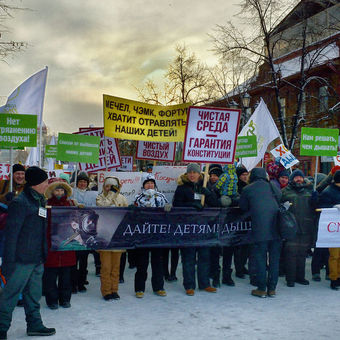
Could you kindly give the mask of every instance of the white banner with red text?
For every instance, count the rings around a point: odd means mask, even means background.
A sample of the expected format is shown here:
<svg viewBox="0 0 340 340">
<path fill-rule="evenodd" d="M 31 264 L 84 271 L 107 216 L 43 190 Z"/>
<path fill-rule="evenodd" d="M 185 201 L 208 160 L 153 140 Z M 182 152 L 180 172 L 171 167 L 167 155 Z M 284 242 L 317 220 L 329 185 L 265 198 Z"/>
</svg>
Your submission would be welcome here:
<svg viewBox="0 0 340 340">
<path fill-rule="evenodd" d="M 321 248 L 340 248 L 340 210 L 336 208 L 327 208 L 322 210 L 319 221 L 318 230 L 318 235 L 316 245 L 316 247 Z"/>
</svg>

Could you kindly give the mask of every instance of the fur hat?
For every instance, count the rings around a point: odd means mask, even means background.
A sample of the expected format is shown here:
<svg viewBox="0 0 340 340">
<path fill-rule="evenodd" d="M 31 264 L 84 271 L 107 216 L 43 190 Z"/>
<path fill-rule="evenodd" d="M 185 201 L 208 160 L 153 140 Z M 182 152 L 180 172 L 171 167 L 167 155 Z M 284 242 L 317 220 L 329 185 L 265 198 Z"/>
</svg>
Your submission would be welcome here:
<svg viewBox="0 0 340 340">
<path fill-rule="evenodd" d="M 31 166 L 33 167 L 30 167 L 26 170 L 25 175 L 26 185 L 29 186 L 33 186 L 41 184 L 43 182 L 48 179 L 47 173 L 42 169 L 36 166 Z"/>
<path fill-rule="evenodd" d="M 191 163 L 187 166 L 187 170 L 186 173 L 188 173 L 192 171 L 192 172 L 196 172 L 200 174 L 201 173 L 201 169 L 199 164 L 195 163 Z"/>
<path fill-rule="evenodd" d="M 25 172 L 25 167 L 23 165 L 19 164 L 15 164 L 14 163 L 12 172 L 14 173 L 18 171 L 22 171 Z"/>
<path fill-rule="evenodd" d="M 212 164 L 209 168 L 209 175 L 214 174 L 219 177 L 223 172 L 222 170 L 222 166 L 219 164 Z"/>
<path fill-rule="evenodd" d="M 110 177 L 106 177 L 104 181 L 103 186 L 107 185 L 108 184 L 114 187 L 114 190 L 115 188 L 118 193 L 120 191 L 121 185 L 119 179 L 117 177 L 109 176 Z"/>
<path fill-rule="evenodd" d="M 147 173 L 149 174 L 144 175 L 142 179 L 142 186 L 144 189 L 144 185 L 149 181 L 155 182 L 154 183 L 156 187 L 156 183 L 155 178 L 153 174 Z"/>
<path fill-rule="evenodd" d="M 45 193 L 45 195 L 49 200 L 53 195 L 53 191 L 58 188 L 63 188 L 67 197 L 70 197 L 72 194 L 72 189 L 70 185 L 64 180 L 60 178 L 54 178 L 53 181 L 49 182 L 50 183 Z"/>
</svg>

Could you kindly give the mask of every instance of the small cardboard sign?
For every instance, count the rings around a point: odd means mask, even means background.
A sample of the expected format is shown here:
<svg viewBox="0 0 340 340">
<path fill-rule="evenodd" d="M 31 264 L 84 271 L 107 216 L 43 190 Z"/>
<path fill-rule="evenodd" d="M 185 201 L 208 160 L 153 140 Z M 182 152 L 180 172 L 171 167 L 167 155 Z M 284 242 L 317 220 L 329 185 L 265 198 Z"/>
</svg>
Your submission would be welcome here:
<svg viewBox="0 0 340 340">
<path fill-rule="evenodd" d="M 271 152 L 275 158 L 280 158 L 280 163 L 287 169 L 291 168 L 294 165 L 300 162 L 299 161 L 284 145 L 285 144 L 281 144 L 277 146 L 271 151 Z"/>
<path fill-rule="evenodd" d="M 250 136 L 238 136 L 235 157 L 240 158 L 252 157 L 256 157 L 257 155 L 257 137 L 254 135 Z"/>
<path fill-rule="evenodd" d="M 46 145 L 45 148 L 45 158 L 56 158 L 57 154 L 57 145 Z"/>
</svg>

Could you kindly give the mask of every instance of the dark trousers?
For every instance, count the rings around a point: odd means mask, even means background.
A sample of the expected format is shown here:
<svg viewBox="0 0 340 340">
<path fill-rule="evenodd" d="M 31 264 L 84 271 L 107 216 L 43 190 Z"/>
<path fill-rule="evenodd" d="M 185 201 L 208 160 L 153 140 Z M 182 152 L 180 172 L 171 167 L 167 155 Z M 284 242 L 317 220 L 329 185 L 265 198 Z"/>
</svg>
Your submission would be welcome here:
<svg viewBox="0 0 340 340">
<path fill-rule="evenodd" d="M 257 285 L 259 290 L 266 291 L 266 287 L 268 291 L 275 290 L 278 281 L 279 273 L 279 263 L 281 247 L 281 240 L 270 240 L 272 241 L 258 242 L 253 244 L 253 248 L 252 253 L 253 253 L 256 265 L 256 277 Z M 267 260 L 268 262 L 268 276 L 267 273 Z"/>
<path fill-rule="evenodd" d="M 232 259 L 234 255 L 234 264 L 236 273 L 241 274 L 243 274 L 244 270 L 244 260 L 240 255 L 240 251 L 236 248 L 238 247 L 223 247 L 223 259 L 222 276 L 224 277 L 229 276 L 232 272 L 231 266 L 232 264 Z"/>
<path fill-rule="evenodd" d="M 42 294 L 42 286 L 43 264 L 28 264 L 16 263 L 14 271 L 8 279 L 7 283 L 0 296 L 0 331 L 8 332 L 12 319 L 12 314 L 21 293 L 22 293 L 25 312 L 26 316 L 27 328 L 33 330 L 43 326 L 40 313 L 40 305 L 39 301 Z"/>
<path fill-rule="evenodd" d="M 149 249 L 145 248 L 134 250 L 134 254 L 136 263 L 137 270 L 135 274 L 135 292 L 141 291 L 144 292 L 145 290 L 145 284 L 147 277 L 147 271 L 149 263 L 150 251 L 151 253 L 151 262 L 152 276 L 151 280 L 152 286 L 153 291 L 164 290 L 163 263 L 162 258 L 163 252 L 162 248 L 157 248 Z"/>
<path fill-rule="evenodd" d="M 58 304 L 58 302 L 61 304 L 66 302 L 70 302 L 72 291 L 71 276 L 71 272 L 72 268 L 70 265 L 65 267 L 45 267 L 43 277 L 43 288 L 47 305 Z"/>
<path fill-rule="evenodd" d="M 136 266 L 136 261 L 135 250 L 127 250 L 127 259 L 129 264 L 129 268 L 135 268 Z"/>
<path fill-rule="evenodd" d="M 166 279 L 170 276 L 174 276 L 175 278 L 179 259 L 179 248 L 164 248 L 163 251 L 163 268 L 164 276 Z M 171 254 L 170 273 L 169 270 L 169 254 L 171 250 Z"/>
<path fill-rule="evenodd" d="M 327 248 L 315 248 L 313 254 L 311 265 L 311 267 L 312 275 L 316 274 L 320 274 L 320 270 L 325 266 L 326 266 L 326 273 L 328 276 L 329 272 L 329 267 L 328 263 L 329 257 L 329 249 Z"/>
<path fill-rule="evenodd" d="M 121 254 L 120 263 L 120 267 L 119 280 L 124 280 L 124 274 L 126 263 L 126 252 L 124 252 Z"/>
<path fill-rule="evenodd" d="M 214 280 L 219 281 L 220 279 L 220 274 L 221 270 L 220 263 L 220 256 L 222 253 L 222 249 L 220 246 L 210 247 L 210 270 L 209 277 L 213 279 Z"/>
<path fill-rule="evenodd" d="M 89 256 L 90 251 L 84 250 L 80 251 L 76 251 L 76 256 L 77 262 L 76 266 L 73 267 L 71 276 L 72 284 L 73 289 L 77 289 L 85 285 L 85 283 L 87 276 L 88 254 Z"/>
<path fill-rule="evenodd" d="M 210 286 L 209 279 L 210 251 L 209 247 L 190 247 L 186 248 L 182 248 L 181 251 L 182 256 L 183 278 L 183 284 L 185 289 L 196 289 L 195 271 L 196 257 L 196 253 L 198 254 L 197 265 L 197 271 L 198 285 L 199 289 L 204 289 Z"/>
<path fill-rule="evenodd" d="M 288 282 L 293 282 L 305 279 L 305 267 L 306 259 L 311 243 L 311 235 L 297 235 L 294 240 L 287 241 L 285 245 L 285 251 L 284 255 L 286 280 Z"/>
<path fill-rule="evenodd" d="M 90 253 L 93 254 L 95 266 L 96 269 L 97 267 L 100 271 L 101 263 L 100 258 L 100 254 L 95 250 L 91 250 Z"/>
</svg>

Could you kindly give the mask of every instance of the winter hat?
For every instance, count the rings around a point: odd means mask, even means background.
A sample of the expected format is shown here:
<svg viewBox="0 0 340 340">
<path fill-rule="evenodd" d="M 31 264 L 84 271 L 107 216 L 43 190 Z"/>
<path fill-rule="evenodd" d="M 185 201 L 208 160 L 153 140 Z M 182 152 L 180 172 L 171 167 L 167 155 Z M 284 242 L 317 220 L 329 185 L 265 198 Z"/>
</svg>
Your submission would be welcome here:
<svg viewBox="0 0 340 340">
<path fill-rule="evenodd" d="M 89 180 L 90 181 L 88 176 L 86 172 L 80 172 L 77 177 L 77 185 L 80 180 L 84 180 L 88 182 L 86 183 L 89 184 Z"/>
<path fill-rule="evenodd" d="M 297 169 L 293 171 L 289 178 L 289 181 L 292 182 L 293 182 L 294 178 L 298 176 L 300 176 L 304 178 L 305 177 L 303 172 L 299 169 Z"/>
<path fill-rule="evenodd" d="M 65 173 L 61 173 L 59 177 L 61 177 L 59 178 L 65 181 L 69 184 L 70 184 L 70 177 L 69 175 Z"/>
<path fill-rule="evenodd" d="M 219 177 L 223 172 L 222 170 L 222 166 L 219 164 L 212 164 L 209 168 L 209 175 L 214 174 Z"/>
<path fill-rule="evenodd" d="M 278 175 L 278 178 L 283 177 L 285 176 L 289 178 L 290 177 L 290 173 L 289 171 L 285 169 L 285 170 L 280 171 Z"/>
<path fill-rule="evenodd" d="M 34 186 L 40 184 L 46 180 L 48 179 L 47 173 L 43 170 L 40 168 L 36 166 L 32 166 L 27 169 L 25 173 L 25 178 L 27 186 Z"/>
<path fill-rule="evenodd" d="M 117 177 L 113 177 L 109 176 L 111 177 L 106 177 L 104 181 L 104 186 L 108 184 L 114 187 L 114 188 L 117 192 L 119 191 L 121 186 L 118 178 Z"/>
<path fill-rule="evenodd" d="M 156 183 L 154 175 L 153 175 L 149 173 L 145 175 L 142 180 L 143 180 L 142 186 L 144 189 L 144 185 L 148 182 L 150 181 L 154 182 L 154 183 L 156 187 Z"/>
<path fill-rule="evenodd" d="M 201 169 L 199 164 L 195 163 L 190 163 L 187 167 L 187 171 L 186 171 L 187 173 L 192 172 L 196 172 L 200 174 L 201 173 Z"/>
<path fill-rule="evenodd" d="M 340 183 L 340 170 L 339 170 L 335 172 L 333 179 L 334 179 L 334 183 Z"/>
<path fill-rule="evenodd" d="M 25 167 L 23 165 L 19 164 L 14 164 L 13 167 L 13 173 L 17 172 L 18 171 L 24 171 L 25 173 Z"/>
<path fill-rule="evenodd" d="M 150 163 L 146 165 L 146 171 L 151 170 L 152 172 L 153 168 L 153 164 L 151 163 Z"/>
<path fill-rule="evenodd" d="M 64 189 L 65 192 L 67 197 L 70 197 L 72 194 L 72 189 L 69 184 L 62 179 L 60 178 L 54 178 L 53 181 L 49 181 L 49 185 L 45 193 L 45 195 L 49 200 L 53 195 L 53 191 L 60 188 Z"/>
<path fill-rule="evenodd" d="M 334 175 L 336 171 L 340 170 L 340 166 L 336 165 L 337 166 L 332 167 L 331 171 L 332 175 Z"/>
<path fill-rule="evenodd" d="M 278 175 L 281 169 L 280 170 L 280 166 L 273 161 L 272 161 L 268 163 L 266 167 L 266 170 L 270 178 L 271 179 L 278 178 Z"/>
<path fill-rule="evenodd" d="M 236 169 L 236 173 L 238 178 L 244 173 L 248 173 L 248 171 L 245 167 L 241 166 L 238 166 Z"/>
</svg>

